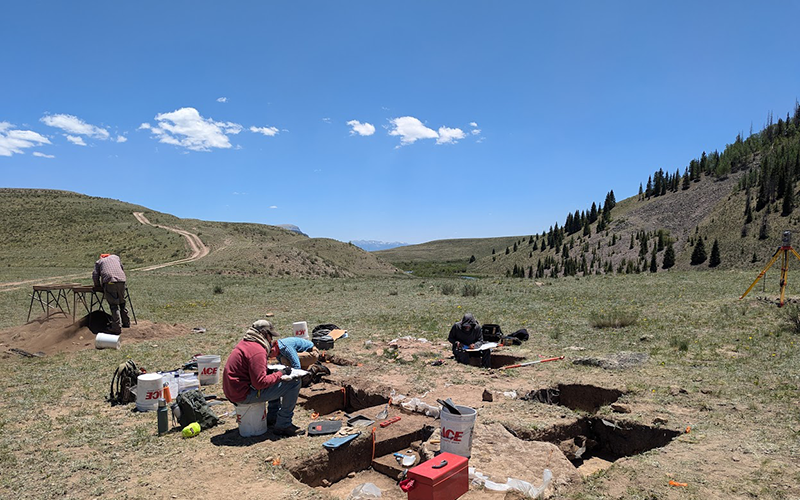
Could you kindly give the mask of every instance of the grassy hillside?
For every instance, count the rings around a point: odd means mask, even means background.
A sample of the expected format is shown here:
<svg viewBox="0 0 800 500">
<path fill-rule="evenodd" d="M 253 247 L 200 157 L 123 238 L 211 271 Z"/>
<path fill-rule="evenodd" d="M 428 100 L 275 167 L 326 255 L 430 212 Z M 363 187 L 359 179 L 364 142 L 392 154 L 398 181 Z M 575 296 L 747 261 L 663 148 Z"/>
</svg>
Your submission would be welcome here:
<svg viewBox="0 0 800 500">
<path fill-rule="evenodd" d="M 181 259 L 189 256 L 190 252 L 183 237 L 174 232 L 140 223 L 132 216 L 133 212 L 143 212 L 151 223 L 185 230 L 197 234 L 212 251 L 208 256 L 198 261 L 180 265 L 171 272 L 231 275 L 302 276 L 341 276 L 390 275 L 398 270 L 352 245 L 332 240 L 313 239 L 279 227 L 256 224 L 213 222 L 179 218 L 120 201 L 62 191 L 15 189 L 0 189 L 0 257 L 0 282 L 42 278 L 90 271 L 99 253 L 117 253 L 129 269 Z"/>
<path fill-rule="evenodd" d="M 476 266 L 468 266 L 472 258 L 478 259 L 490 257 L 494 252 L 498 252 L 512 244 L 518 237 L 499 237 L 497 238 L 478 238 L 443 240 L 437 240 L 417 245 L 406 246 L 373 252 L 382 259 L 405 271 L 411 271 L 418 276 L 449 276 L 466 273 L 487 272 Z"/>
<path fill-rule="evenodd" d="M 144 207 L 109 199 L 92 197 L 64 191 L 29 189 L 0 189 L 0 261 L 2 265 L 0 273 L 4 281 L 67 273 L 91 268 L 100 253 L 117 253 L 129 266 L 148 265 L 178 259 L 188 255 L 183 238 L 177 234 L 141 224 L 131 215 L 135 211 L 145 211 Z"/>
</svg>

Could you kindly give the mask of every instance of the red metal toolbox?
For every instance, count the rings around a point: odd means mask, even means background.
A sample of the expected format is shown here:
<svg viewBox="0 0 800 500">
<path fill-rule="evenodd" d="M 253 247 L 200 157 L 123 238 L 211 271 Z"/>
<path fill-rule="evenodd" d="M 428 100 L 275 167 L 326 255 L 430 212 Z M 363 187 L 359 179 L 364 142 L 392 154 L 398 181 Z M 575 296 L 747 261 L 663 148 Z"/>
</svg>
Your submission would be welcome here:
<svg viewBox="0 0 800 500">
<path fill-rule="evenodd" d="M 469 490 L 468 458 L 444 452 L 437 456 L 409 470 L 406 478 L 413 480 L 414 484 L 408 492 L 408 500 L 455 500 Z"/>
</svg>

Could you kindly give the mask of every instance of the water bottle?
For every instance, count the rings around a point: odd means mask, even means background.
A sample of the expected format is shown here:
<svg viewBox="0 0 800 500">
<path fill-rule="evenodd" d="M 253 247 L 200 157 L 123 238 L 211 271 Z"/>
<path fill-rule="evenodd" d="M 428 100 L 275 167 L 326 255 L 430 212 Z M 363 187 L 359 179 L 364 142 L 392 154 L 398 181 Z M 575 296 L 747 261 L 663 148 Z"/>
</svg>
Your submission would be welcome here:
<svg viewBox="0 0 800 500">
<path fill-rule="evenodd" d="M 161 435 L 167 432 L 169 429 L 168 413 L 166 405 L 166 401 L 163 397 L 158 400 L 157 418 L 158 426 L 158 434 Z"/>
</svg>

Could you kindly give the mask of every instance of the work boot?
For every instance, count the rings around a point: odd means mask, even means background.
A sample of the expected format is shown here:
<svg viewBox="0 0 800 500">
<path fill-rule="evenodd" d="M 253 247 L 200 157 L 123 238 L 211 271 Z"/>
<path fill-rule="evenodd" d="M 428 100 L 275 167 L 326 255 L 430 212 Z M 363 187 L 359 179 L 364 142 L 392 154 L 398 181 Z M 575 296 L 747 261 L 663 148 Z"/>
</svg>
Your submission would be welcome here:
<svg viewBox="0 0 800 500">
<path fill-rule="evenodd" d="M 304 435 L 306 431 L 292 424 L 288 426 L 284 427 L 276 427 L 272 429 L 273 434 L 280 436 L 288 436 L 288 437 Z"/>
</svg>

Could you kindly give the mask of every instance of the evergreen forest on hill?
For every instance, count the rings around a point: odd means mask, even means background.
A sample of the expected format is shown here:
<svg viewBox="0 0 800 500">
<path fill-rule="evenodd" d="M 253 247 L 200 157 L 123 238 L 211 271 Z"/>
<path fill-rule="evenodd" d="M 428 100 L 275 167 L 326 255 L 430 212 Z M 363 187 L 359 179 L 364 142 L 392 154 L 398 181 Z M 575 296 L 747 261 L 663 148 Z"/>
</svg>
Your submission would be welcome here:
<svg viewBox="0 0 800 500">
<path fill-rule="evenodd" d="M 458 274 L 491 275 L 534 279 L 601 274 L 655 273 L 671 269 L 749 268 L 763 266 L 780 245 L 782 231 L 800 229 L 800 218 L 796 212 L 797 182 L 800 177 L 800 104 L 795 103 L 793 112 L 775 121 L 770 113 L 763 129 L 744 138 L 741 133 L 721 151 L 703 152 L 682 169 L 658 169 L 639 187 L 639 194 L 618 203 L 612 189 L 601 203 L 593 202 L 590 207 L 567 214 L 563 224 L 556 223 L 546 231 L 516 238 L 488 252 L 468 253 L 462 245 L 456 244 L 459 256 L 439 263 L 439 270 L 457 269 Z M 430 261 L 423 268 L 409 257 L 413 251 L 417 260 L 428 243 L 378 252 L 381 257 L 403 269 L 423 270 L 428 274 L 436 274 Z"/>
</svg>

